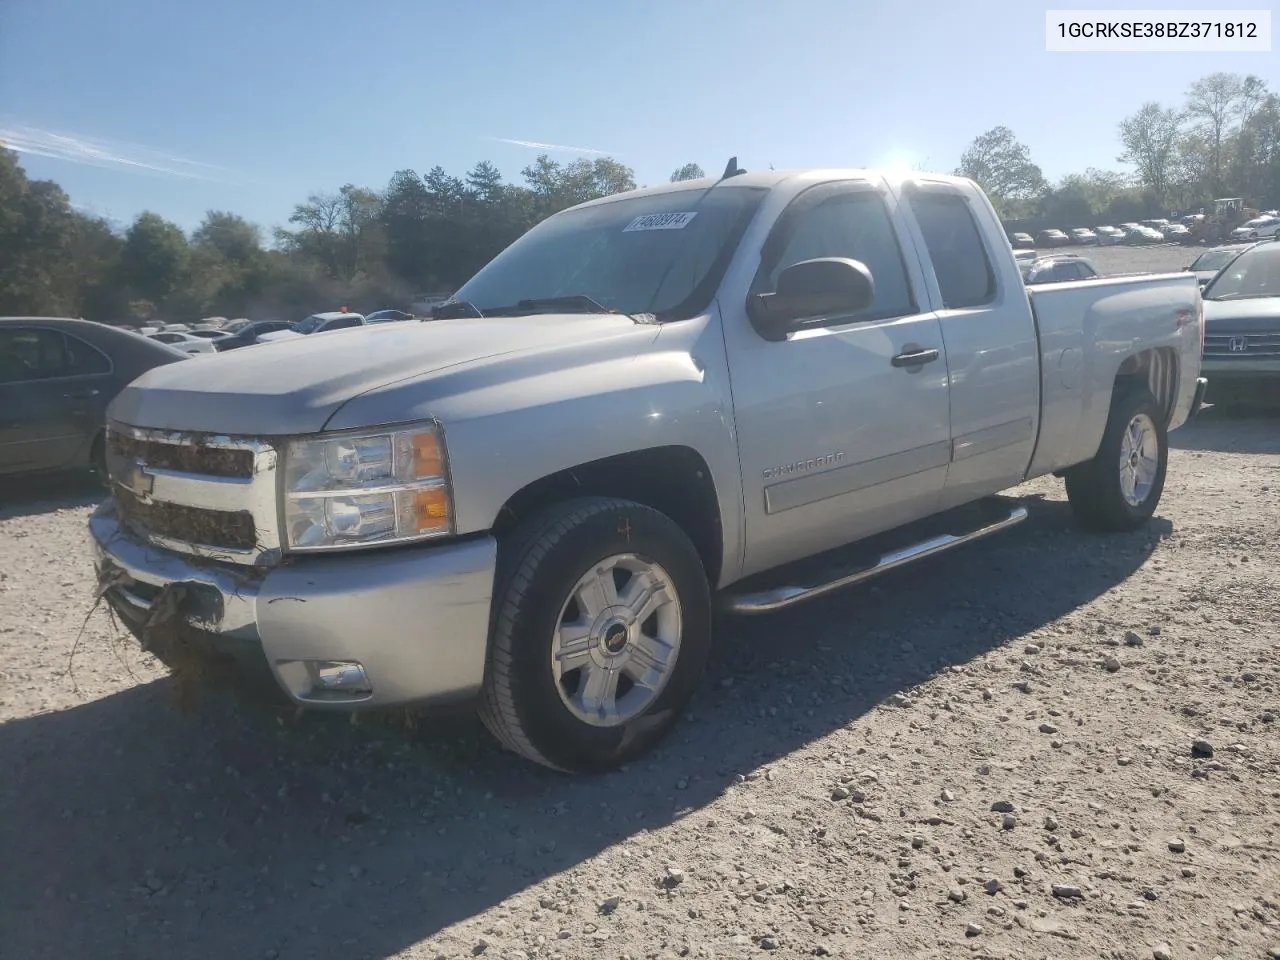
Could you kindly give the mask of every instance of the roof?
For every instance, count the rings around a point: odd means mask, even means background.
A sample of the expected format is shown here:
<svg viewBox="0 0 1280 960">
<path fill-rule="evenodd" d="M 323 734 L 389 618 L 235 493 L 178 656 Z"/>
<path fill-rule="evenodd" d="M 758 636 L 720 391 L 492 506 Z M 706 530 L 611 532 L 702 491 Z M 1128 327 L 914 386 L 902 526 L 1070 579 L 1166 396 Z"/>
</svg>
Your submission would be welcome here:
<svg viewBox="0 0 1280 960">
<path fill-rule="evenodd" d="M 711 177 L 649 186 L 588 201 L 569 210 L 623 200 L 676 192 L 706 190 L 722 182 L 725 186 L 770 189 L 792 180 L 803 179 L 818 182 L 835 179 L 882 178 L 894 185 L 899 185 L 916 180 L 962 184 L 972 182 L 963 177 L 919 171 L 895 172 L 866 168 L 796 168 L 780 170 L 765 170 L 742 173 L 726 179 Z"/>
</svg>

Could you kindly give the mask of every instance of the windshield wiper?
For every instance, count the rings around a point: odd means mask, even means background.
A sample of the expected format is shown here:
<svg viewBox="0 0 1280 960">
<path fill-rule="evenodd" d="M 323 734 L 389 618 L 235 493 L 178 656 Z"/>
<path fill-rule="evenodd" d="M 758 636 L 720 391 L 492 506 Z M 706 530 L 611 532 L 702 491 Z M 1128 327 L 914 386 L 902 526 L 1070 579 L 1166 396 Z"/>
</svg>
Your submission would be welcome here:
<svg viewBox="0 0 1280 960">
<path fill-rule="evenodd" d="M 561 310 L 585 313 L 618 314 L 619 311 L 606 307 L 588 296 L 581 294 L 559 297 L 535 298 L 522 299 L 513 305 L 492 308 L 488 311 L 490 315 L 503 315 L 512 316 L 542 312 L 548 310 Z"/>
<path fill-rule="evenodd" d="M 1280 291 L 1273 293 L 1239 294 L 1238 295 L 1228 294 L 1221 296 L 1204 298 L 1204 299 L 1219 302 L 1229 302 L 1254 299 L 1263 299 L 1280 298 Z"/>
<path fill-rule="evenodd" d="M 434 320 L 471 317 L 476 318 L 482 318 L 486 315 L 473 304 L 464 300 L 450 300 L 431 309 L 430 319 Z"/>
</svg>

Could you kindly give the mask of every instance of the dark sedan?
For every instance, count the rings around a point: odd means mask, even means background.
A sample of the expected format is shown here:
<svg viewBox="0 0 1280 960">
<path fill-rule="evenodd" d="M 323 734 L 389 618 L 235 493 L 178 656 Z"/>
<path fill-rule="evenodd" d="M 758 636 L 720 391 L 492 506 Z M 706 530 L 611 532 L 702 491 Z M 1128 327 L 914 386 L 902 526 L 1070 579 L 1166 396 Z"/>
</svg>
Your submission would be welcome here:
<svg viewBox="0 0 1280 960">
<path fill-rule="evenodd" d="M 277 320 L 251 321 L 233 329 L 229 336 L 222 337 L 214 341 L 215 350 L 222 352 L 256 344 L 258 337 L 264 334 L 290 329 L 292 325 L 289 321 Z"/>
<path fill-rule="evenodd" d="M 105 407 L 126 385 L 153 367 L 189 359 L 188 354 L 133 332 L 84 320 L 56 318 L 0 318 L 0 475 L 67 470 L 96 469 L 103 475 Z"/>
</svg>

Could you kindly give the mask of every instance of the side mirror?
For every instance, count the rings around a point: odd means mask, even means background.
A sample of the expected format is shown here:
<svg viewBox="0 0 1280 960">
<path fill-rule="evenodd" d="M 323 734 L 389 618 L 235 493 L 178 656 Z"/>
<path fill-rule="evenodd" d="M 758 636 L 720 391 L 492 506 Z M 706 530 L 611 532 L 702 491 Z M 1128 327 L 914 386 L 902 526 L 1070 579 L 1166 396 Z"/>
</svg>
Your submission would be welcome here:
<svg viewBox="0 0 1280 960">
<path fill-rule="evenodd" d="M 874 302 L 874 281 L 868 267 L 859 261 L 845 258 L 817 258 L 796 263 L 783 270 L 778 278 L 776 292 L 750 295 L 748 302 L 748 312 L 754 326 L 764 338 L 773 341 L 785 340 L 787 334 L 805 325 L 803 321 L 853 313 L 866 308 Z"/>
</svg>

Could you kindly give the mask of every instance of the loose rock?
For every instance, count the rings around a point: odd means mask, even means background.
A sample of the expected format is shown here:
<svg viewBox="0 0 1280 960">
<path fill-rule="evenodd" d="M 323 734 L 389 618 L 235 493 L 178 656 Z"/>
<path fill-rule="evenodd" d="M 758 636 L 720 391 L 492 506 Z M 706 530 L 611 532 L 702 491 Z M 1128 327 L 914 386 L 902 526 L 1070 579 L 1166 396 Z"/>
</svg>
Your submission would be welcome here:
<svg viewBox="0 0 1280 960">
<path fill-rule="evenodd" d="M 1067 900 L 1078 899 L 1082 899 L 1084 895 L 1080 887 L 1072 885 L 1058 884 L 1054 884 L 1051 889 L 1053 896 L 1057 898 Z"/>
<path fill-rule="evenodd" d="M 983 927 L 976 923 L 970 923 L 966 924 L 965 932 L 967 937 L 976 937 L 982 935 L 983 931 Z"/>
<path fill-rule="evenodd" d="M 1186 849 L 1186 844 L 1184 840 L 1180 838 L 1173 838 L 1168 843 L 1169 850 L 1174 853 L 1183 853 Z"/>
<path fill-rule="evenodd" d="M 1108 672 L 1113 673 L 1119 671 L 1122 666 L 1121 661 L 1117 658 L 1112 656 L 1106 658 L 1103 663 L 1104 669 Z"/>
<path fill-rule="evenodd" d="M 1215 753 L 1215 748 L 1208 740 L 1198 739 L 1193 742 L 1191 749 L 1191 755 L 1196 758 L 1212 758 Z"/>
<path fill-rule="evenodd" d="M 1049 735 L 1056 734 L 1058 731 L 1058 727 L 1048 722 L 1045 722 L 1040 724 L 1038 728 L 1041 733 Z"/>
</svg>

